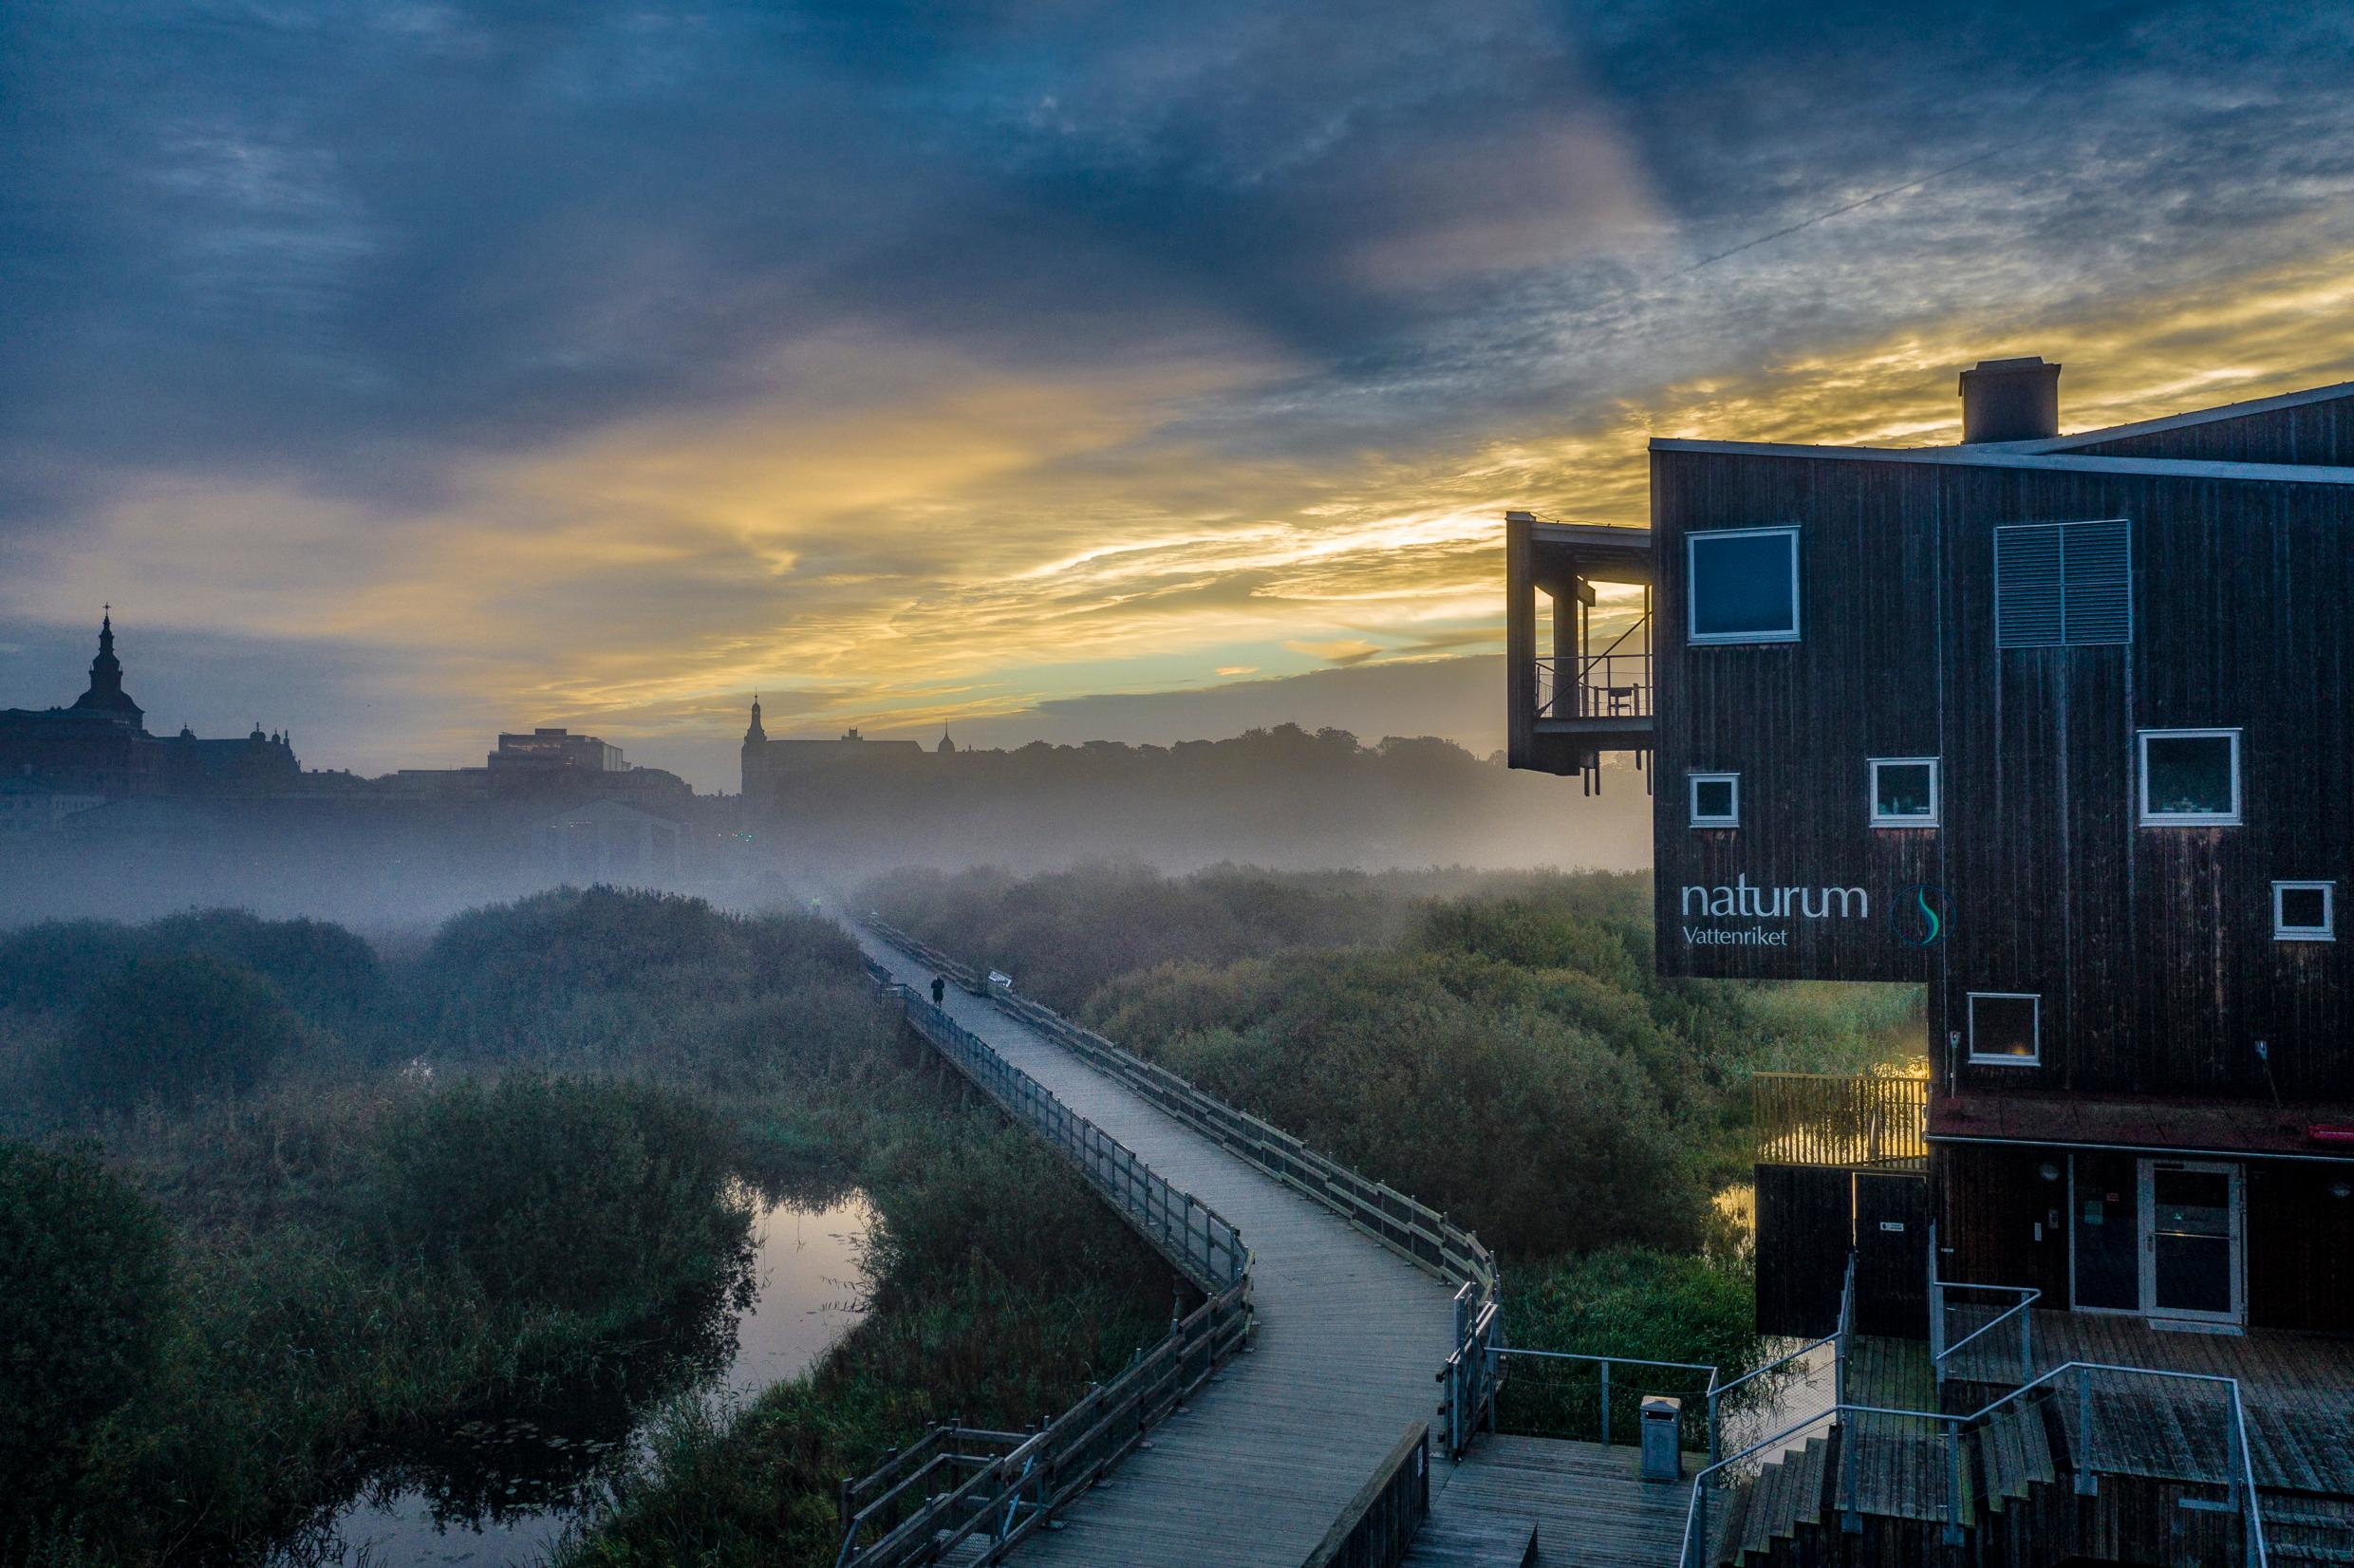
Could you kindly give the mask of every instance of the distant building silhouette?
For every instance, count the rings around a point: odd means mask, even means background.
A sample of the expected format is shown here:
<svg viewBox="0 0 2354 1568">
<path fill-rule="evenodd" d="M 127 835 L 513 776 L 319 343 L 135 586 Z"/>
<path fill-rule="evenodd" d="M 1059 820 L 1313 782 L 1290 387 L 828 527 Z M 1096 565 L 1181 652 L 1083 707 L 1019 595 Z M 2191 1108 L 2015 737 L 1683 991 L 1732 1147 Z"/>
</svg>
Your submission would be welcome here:
<svg viewBox="0 0 2354 1568">
<path fill-rule="evenodd" d="M 623 750 L 592 736 L 574 734 L 563 727 L 538 727 L 527 733 L 503 732 L 481 768 L 402 769 L 385 783 L 391 793 L 430 799 L 535 798 L 584 800 L 613 799 L 646 805 L 683 802 L 691 796 L 691 787 L 680 776 L 663 769 L 628 766 Z"/>
<path fill-rule="evenodd" d="M 760 800 L 771 794 L 780 781 L 813 769 L 853 762 L 903 761 L 924 756 L 924 748 L 914 740 L 870 740 L 851 727 L 838 739 L 769 737 L 763 728 L 761 707 L 757 695 L 752 703 L 750 721 L 741 745 L 741 788 L 746 800 Z M 954 751 L 953 746 L 943 745 L 942 751 Z"/>
<path fill-rule="evenodd" d="M 103 617 L 86 690 L 68 707 L 0 710 L 0 775 L 13 779 L 12 790 L 21 801 L 33 786 L 65 799 L 178 793 L 265 794 L 299 788 L 304 775 L 286 735 L 266 733 L 259 724 L 243 738 L 204 739 L 185 727 L 169 739 L 150 735 L 144 728 L 144 711 L 125 689 L 108 607 Z"/>
</svg>

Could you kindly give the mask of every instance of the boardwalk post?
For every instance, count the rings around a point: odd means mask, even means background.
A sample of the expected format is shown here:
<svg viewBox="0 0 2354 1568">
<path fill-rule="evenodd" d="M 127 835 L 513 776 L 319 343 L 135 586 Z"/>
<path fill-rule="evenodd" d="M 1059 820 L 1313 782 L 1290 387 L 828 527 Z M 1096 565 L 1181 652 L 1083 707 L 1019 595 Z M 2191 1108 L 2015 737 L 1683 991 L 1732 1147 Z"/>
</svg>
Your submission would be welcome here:
<svg viewBox="0 0 2354 1568">
<path fill-rule="evenodd" d="M 1611 1392 L 1611 1362 L 1605 1358 L 1600 1364 L 1600 1431 L 1599 1442 L 1607 1447 L 1611 1437 L 1610 1409 Z"/>
<path fill-rule="evenodd" d="M 1957 1545 L 1961 1542 L 1963 1526 L 1959 1433 L 1959 1418 L 1948 1417 L 1945 1425 L 1944 1439 L 1947 1489 L 1946 1517 L 1943 1537 L 1947 1544 Z"/>
</svg>

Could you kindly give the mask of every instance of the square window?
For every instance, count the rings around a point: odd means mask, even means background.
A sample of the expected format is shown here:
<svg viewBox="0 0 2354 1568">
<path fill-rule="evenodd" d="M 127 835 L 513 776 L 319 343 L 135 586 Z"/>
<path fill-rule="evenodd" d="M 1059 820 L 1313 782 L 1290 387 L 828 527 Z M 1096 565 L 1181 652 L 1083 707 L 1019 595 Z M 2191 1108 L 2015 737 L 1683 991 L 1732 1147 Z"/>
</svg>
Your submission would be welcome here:
<svg viewBox="0 0 2354 1568">
<path fill-rule="evenodd" d="M 1710 531 L 1687 535 L 1688 641 L 1693 644 L 1745 644 L 1798 641 L 1800 634 L 1797 528 Z"/>
<path fill-rule="evenodd" d="M 1739 802 L 1738 775 L 1733 773 L 1694 773 L 1689 778 L 1691 825 L 1694 827 L 1736 827 L 1739 819 Z"/>
<path fill-rule="evenodd" d="M 1871 793 L 1869 824 L 1874 827 L 1935 827 L 1939 821 L 1939 771 L 1937 758 L 1874 758 L 1869 761 Z"/>
<path fill-rule="evenodd" d="M 2334 881 L 2289 881 L 2272 883 L 2274 939 L 2281 941 L 2334 941 Z"/>
<path fill-rule="evenodd" d="M 2235 729 L 2140 731 L 2140 821 L 2146 825 L 2230 825 L 2241 822 L 2239 731 Z"/>
<path fill-rule="evenodd" d="M 1972 1063 L 2031 1066 L 2040 1063 L 2040 996 L 2034 994 L 1968 993 L 1969 1054 Z"/>
</svg>

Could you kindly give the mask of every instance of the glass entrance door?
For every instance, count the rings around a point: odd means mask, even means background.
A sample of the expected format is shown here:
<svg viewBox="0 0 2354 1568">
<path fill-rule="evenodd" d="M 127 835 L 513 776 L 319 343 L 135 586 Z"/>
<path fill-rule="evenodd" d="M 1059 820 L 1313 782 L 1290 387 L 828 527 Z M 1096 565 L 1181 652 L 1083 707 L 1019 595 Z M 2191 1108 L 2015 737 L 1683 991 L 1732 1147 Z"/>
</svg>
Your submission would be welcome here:
<svg viewBox="0 0 2354 1568">
<path fill-rule="evenodd" d="M 2153 1316 L 2236 1323 L 2243 1319 L 2242 1167 L 2230 1163 L 2140 1160 L 2141 1295 L 2143 1312 Z"/>
</svg>

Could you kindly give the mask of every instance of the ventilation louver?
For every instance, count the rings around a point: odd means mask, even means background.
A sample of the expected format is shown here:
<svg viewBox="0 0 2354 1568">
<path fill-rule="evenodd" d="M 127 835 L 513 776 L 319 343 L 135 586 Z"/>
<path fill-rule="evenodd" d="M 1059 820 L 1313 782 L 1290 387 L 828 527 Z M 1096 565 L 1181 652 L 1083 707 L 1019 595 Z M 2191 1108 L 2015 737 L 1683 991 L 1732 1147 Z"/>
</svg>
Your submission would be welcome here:
<svg viewBox="0 0 2354 1568">
<path fill-rule="evenodd" d="M 1996 641 L 1999 648 L 2126 644 L 2132 641 L 2130 524 L 2123 519 L 2070 523 L 2008 525 L 1995 528 Z"/>
</svg>

